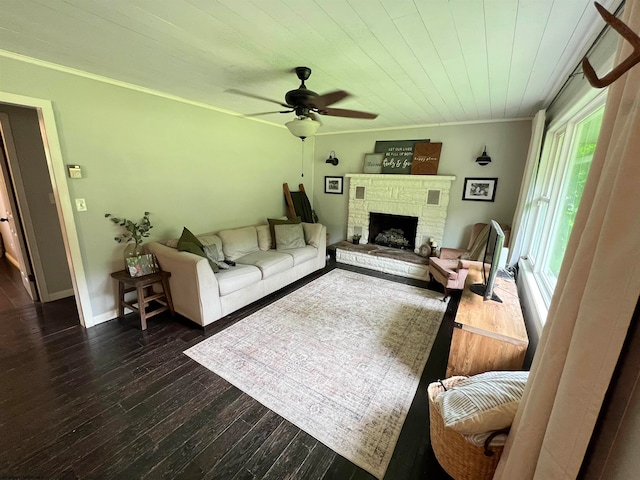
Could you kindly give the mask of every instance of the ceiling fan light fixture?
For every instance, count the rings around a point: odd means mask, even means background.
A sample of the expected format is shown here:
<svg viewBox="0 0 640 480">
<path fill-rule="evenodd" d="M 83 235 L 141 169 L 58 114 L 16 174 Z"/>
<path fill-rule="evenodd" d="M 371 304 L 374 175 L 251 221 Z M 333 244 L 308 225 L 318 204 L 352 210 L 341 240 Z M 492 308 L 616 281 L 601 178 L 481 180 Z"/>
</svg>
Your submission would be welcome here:
<svg viewBox="0 0 640 480">
<path fill-rule="evenodd" d="M 491 161 L 491 157 L 487 154 L 486 150 L 486 146 L 485 145 L 482 155 L 476 158 L 476 163 L 477 163 L 482 166 L 488 165 Z"/>
<path fill-rule="evenodd" d="M 315 121 L 308 117 L 303 117 L 301 118 L 297 118 L 291 121 L 286 123 L 285 125 L 293 135 L 299 137 L 304 141 L 305 138 L 315 135 L 316 132 L 320 126 L 320 122 Z"/>
</svg>

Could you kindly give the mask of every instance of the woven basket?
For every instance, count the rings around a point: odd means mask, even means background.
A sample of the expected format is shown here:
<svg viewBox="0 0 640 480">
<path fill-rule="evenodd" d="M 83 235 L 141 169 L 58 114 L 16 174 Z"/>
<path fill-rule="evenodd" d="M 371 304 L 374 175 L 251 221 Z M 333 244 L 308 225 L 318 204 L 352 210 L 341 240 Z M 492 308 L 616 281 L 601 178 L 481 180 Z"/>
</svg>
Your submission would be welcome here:
<svg viewBox="0 0 640 480">
<path fill-rule="evenodd" d="M 444 427 L 444 423 L 437 406 L 433 402 L 434 398 L 445 390 L 439 382 L 433 382 L 428 387 L 430 422 L 430 435 L 432 447 L 435 455 L 442 468 L 455 480 L 491 480 L 493 476 L 504 447 L 500 446 L 492 446 L 488 449 L 495 453 L 491 456 L 486 456 L 483 447 L 474 445 L 466 440 L 460 433 Z M 442 381 L 448 389 L 465 377 L 452 377 Z"/>
</svg>

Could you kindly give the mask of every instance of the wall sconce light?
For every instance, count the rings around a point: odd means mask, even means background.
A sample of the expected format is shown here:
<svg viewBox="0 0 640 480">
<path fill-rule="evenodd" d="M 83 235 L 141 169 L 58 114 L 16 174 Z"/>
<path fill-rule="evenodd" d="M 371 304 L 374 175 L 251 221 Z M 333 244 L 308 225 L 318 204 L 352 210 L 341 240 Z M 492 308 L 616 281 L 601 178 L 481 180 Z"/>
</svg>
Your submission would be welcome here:
<svg viewBox="0 0 640 480">
<path fill-rule="evenodd" d="M 490 163 L 491 163 L 491 157 L 487 155 L 486 148 L 486 144 L 485 146 L 482 155 L 476 158 L 476 163 L 477 163 L 482 166 L 484 166 Z"/>
<path fill-rule="evenodd" d="M 332 166 L 337 166 L 339 162 L 339 160 L 335 155 L 335 151 L 331 151 L 329 157 L 325 162 L 325 163 L 330 164 L 334 165 Z"/>
</svg>

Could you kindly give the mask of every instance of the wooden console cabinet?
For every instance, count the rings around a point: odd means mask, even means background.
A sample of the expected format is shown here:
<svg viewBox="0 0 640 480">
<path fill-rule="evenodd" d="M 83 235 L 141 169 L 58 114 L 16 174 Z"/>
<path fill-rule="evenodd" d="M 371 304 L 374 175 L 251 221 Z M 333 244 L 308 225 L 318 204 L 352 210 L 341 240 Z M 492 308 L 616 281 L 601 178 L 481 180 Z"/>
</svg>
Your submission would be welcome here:
<svg viewBox="0 0 640 480">
<path fill-rule="evenodd" d="M 470 267 L 456 316 L 449 355 L 446 376 L 461 375 L 471 375 L 496 370 L 521 370 L 528 345 L 528 338 L 517 292 L 517 286 L 513 280 L 497 277 L 494 291 L 504 303 L 499 303 L 491 300 L 485 301 L 482 296 L 477 295 L 469 290 L 469 286 L 475 283 L 482 283 L 481 263 Z"/>
</svg>

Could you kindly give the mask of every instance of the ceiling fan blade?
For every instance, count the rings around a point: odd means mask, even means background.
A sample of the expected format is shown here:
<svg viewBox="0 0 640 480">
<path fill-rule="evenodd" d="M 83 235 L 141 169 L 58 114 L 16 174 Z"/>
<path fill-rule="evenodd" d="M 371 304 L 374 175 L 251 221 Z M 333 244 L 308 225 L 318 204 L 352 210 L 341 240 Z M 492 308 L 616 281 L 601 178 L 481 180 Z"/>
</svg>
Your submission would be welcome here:
<svg viewBox="0 0 640 480">
<path fill-rule="evenodd" d="M 331 92 L 311 98 L 306 102 L 308 105 L 318 109 L 323 109 L 328 106 L 338 102 L 350 96 L 348 92 L 341 90 Z"/>
<path fill-rule="evenodd" d="M 256 99 L 262 100 L 277 104 L 283 107 L 288 108 L 293 108 L 293 106 L 288 105 L 284 103 L 269 98 L 254 94 L 234 89 L 226 89 L 225 92 L 243 96 Z"/>
<path fill-rule="evenodd" d="M 373 119 L 377 118 L 378 114 L 373 114 L 373 113 L 351 110 L 332 108 L 326 108 L 318 111 L 318 113 L 324 115 L 354 118 L 369 119 Z"/>
<path fill-rule="evenodd" d="M 251 114 L 242 115 L 245 117 L 252 117 L 266 115 L 280 113 L 291 113 L 295 111 L 293 110 L 289 110 L 285 111 L 277 111 L 263 112 Z"/>
</svg>

